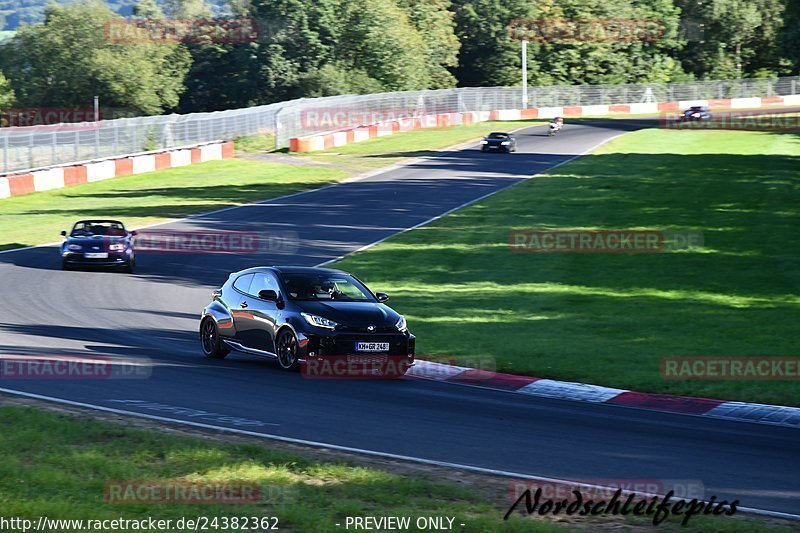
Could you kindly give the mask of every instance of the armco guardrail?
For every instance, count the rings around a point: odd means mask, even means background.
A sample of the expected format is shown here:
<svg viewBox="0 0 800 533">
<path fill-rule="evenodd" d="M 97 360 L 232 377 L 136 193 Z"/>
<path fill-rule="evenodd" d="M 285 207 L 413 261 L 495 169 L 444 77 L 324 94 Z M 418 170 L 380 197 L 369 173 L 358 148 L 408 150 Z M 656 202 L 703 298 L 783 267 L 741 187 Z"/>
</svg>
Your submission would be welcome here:
<svg viewBox="0 0 800 533">
<path fill-rule="evenodd" d="M 670 102 L 572 106 L 554 106 L 518 109 L 505 109 L 486 111 L 429 114 L 418 116 L 402 117 L 326 133 L 320 133 L 290 139 L 290 151 L 309 152 L 333 148 L 395 133 L 424 128 L 450 126 L 489 121 L 535 119 L 548 119 L 556 117 L 607 116 L 617 114 L 641 114 L 674 113 L 692 106 L 707 106 L 715 108 L 744 109 L 775 105 L 800 106 L 800 95 L 784 95 L 786 96 L 753 97 L 722 99 L 704 99 Z"/>
<path fill-rule="evenodd" d="M 206 113 L 116 119 L 106 121 L 9 128 L 0 128 L 0 173 L 36 168 L 158 149 L 165 149 L 222 139 L 232 139 L 261 132 L 275 133 L 277 147 L 288 147 L 291 139 L 344 130 L 408 117 L 514 109 L 646 103 L 715 99 L 780 96 L 798 94 L 800 77 L 691 82 L 687 83 L 529 87 L 524 98 L 520 88 L 510 87 L 465 88 L 339 96 L 296 100 L 249 108 Z"/>
<path fill-rule="evenodd" d="M 126 155 L 18 172 L 6 175 L 0 175 L 0 199 L 99 181 L 112 178 L 137 174 L 209 161 L 225 159 L 233 157 L 234 147 L 232 141 L 215 141 L 211 142 L 180 147 L 164 150 Z"/>
</svg>

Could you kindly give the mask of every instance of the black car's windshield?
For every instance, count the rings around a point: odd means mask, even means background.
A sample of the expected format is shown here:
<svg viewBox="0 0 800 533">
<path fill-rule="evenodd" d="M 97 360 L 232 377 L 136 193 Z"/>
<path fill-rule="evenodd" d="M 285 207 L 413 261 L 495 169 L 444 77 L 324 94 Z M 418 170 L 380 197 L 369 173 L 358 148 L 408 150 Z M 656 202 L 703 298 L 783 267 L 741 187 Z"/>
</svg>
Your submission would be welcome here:
<svg viewBox="0 0 800 533">
<path fill-rule="evenodd" d="M 126 234 L 124 227 L 121 223 L 104 221 L 83 221 L 75 224 L 70 235 L 76 237 L 99 236 L 122 236 Z"/>
<path fill-rule="evenodd" d="M 365 287 L 352 277 L 344 274 L 329 273 L 282 273 L 281 278 L 289 298 L 293 300 L 318 301 L 330 300 L 345 301 L 365 301 L 374 302 L 374 298 Z"/>
<path fill-rule="evenodd" d="M 504 133 L 497 132 L 493 132 L 489 134 L 488 138 L 493 139 L 506 139 L 509 137 L 508 134 Z"/>
</svg>

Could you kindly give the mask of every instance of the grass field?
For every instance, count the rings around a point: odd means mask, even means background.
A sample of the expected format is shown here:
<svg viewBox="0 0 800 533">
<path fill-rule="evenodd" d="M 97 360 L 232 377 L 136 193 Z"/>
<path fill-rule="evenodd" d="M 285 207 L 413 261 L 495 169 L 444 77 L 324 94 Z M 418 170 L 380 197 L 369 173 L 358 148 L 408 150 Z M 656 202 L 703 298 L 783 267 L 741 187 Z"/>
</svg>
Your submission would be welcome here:
<svg viewBox="0 0 800 533">
<path fill-rule="evenodd" d="M 201 439 L 128 428 L 115 424 L 54 414 L 35 409 L 6 406 L 0 408 L 0 446 L 4 459 L 0 464 L 0 502 L 5 517 L 14 516 L 36 520 L 41 516 L 63 519 L 155 518 L 176 520 L 182 517 L 227 517 L 278 516 L 281 531 L 333 531 L 346 515 L 385 514 L 412 516 L 456 516 L 468 525 L 462 531 L 552 531 L 560 529 L 546 523 L 537 523 L 516 517 L 505 524 L 502 520 L 503 510 L 471 491 L 449 484 L 426 481 L 420 477 L 407 477 L 348 464 L 310 461 L 289 453 L 270 450 L 268 445 L 215 443 Z M 241 504 L 114 503 L 105 498 L 104 489 L 109 482 L 138 482 L 249 483 L 255 485 L 267 501 Z M 225 531 L 219 527 L 208 531 Z"/>
<path fill-rule="evenodd" d="M 800 136 L 746 132 L 686 132 L 643 130 L 618 139 L 598 151 L 426 226 L 399 236 L 336 264 L 392 295 L 391 305 L 407 316 L 421 357 L 492 360 L 501 371 L 639 390 L 792 405 L 800 404 L 798 381 L 679 381 L 662 379 L 658 364 L 664 356 L 797 356 L 800 337 L 800 238 Z M 659 229 L 703 231 L 705 243 L 703 249 L 649 254 L 540 254 L 511 252 L 508 242 L 510 229 Z"/>
<path fill-rule="evenodd" d="M 4 517 L 17 517 L 37 522 L 40 517 L 62 520 L 90 520 L 137 519 L 173 520 L 171 531 L 188 531 L 194 528 L 177 529 L 174 524 L 181 518 L 277 517 L 280 531 L 324 532 L 342 530 L 347 516 L 454 517 L 454 530 L 466 532 L 498 532 L 591 531 L 610 527 L 617 531 L 638 531 L 651 527 L 649 517 L 618 516 L 541 518 L 513 514 L 507 522 L 502 519 L 510 504 L 507 479 L 495 480 L 488 485 L 473 480 L 461 485 L 423 473 L 406 474 L 348 463 L 305 458 L 297 454 L 272 447 L 268 441 L 228 442 L 215 438 L 170 434 L 152 429 L 143 429 L 35 408 L 5 405 L 0 408 L 0 451 L 5 459 L 0 464 L 0 502 Z M 145 501 L 150 492 L 131 492 L 127 488 L 148 485 L 158 488 L 187 484 L 200 488 L 207 486 L 245 486 L 259 491 L 258 497 L 245 503 L 157 503 Z M 739 517 L 697 517 L 689 523 L 692 531 L 729 531 L 734 532 L 787 531 L 790 524 Z M 679 517 L 670 517 L 659 529 L 680 532 Z M 224 528 L 208 526 L 205 531 L 244 531 L 241 526 Z M 78 527 L 57 527 L 51 523 L 48 532 L 77 531 Z M 126 497 L 125 503 L 113 498 Z"/>
<path fill-rule="evenodd" d="M 342 170 L 318 168 L 312 171 L 305 167 L 237 159 L 230 159 L 124 177 L 0 200 L 0 250 L 60 240 L 59 231 L 70 227 L 77 219 L 85 217 L 119 218 L 131 227 L 135 227 L 225 207 L 313 188 L 345 178 L 349 175 Z"/>
</svg>

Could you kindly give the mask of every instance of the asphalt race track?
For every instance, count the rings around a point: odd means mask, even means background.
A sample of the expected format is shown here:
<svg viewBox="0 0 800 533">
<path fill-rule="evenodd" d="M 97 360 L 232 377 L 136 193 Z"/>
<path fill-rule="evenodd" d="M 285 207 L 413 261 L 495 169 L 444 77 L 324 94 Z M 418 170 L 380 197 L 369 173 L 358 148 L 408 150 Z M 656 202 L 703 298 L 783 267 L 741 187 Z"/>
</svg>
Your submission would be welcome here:
<svg viewBox="0 0 800 533">
<path fill-rule="evenodd" d="M 418 224 L 565 161 L 622 132 L 643 126 L 633 121 L 599 121 L 590 125 L 568 125 L 560 135 L 549 139 L 542 125 L 519 132 L 519 151 L 513 155 L 483 154 L 472 148 L 440 153 L 373 177 L 159 226 L 163 229 L 222 229 L 298 235 L 297 249 L 266 250 L 254 255 L 139 254 L 136 275 L 109 272 L 61 271 L 58 253 L 53 246 L 0 253 L 0 282 L 4 303 L 0 309 L 0 354 L 79 357 L 100 356 L 150 359 L 155 366 L 149 379 L 0 379 L 1 388 L 93 405 L 228 428 L 527 475 L 579 480 L 696 480 L 704 484 L 706 497 L 741 501 L 739 506 L 800 515 L 800 433 L 794 429 L 527 396 L 410 378 L 397 381 L 367 380 L 314 380 L 280 370 L 276 364 L 256 357 L 233 354 L 221 362 L 203 359 L 197 335 L 199 313 L 215 288 L 233 271 L 261 264 L 316 265 Z M 89 216 L 116 217 L 112 213 L 85 213 Z"/>
</svg>

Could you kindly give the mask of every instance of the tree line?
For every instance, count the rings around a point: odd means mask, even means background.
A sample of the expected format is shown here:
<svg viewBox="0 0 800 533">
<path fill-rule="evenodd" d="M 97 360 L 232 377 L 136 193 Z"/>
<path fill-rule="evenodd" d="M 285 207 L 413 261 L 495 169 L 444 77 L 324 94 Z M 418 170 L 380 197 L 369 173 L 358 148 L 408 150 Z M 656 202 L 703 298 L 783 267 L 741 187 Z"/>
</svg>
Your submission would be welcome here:
<svg viewBox="0 0 800 533">
<path fill-rule="evenodd" d="M 800 3 L 795 0 L 453 0 L 220 0 L 213 6 L 204 0 L 137 0 L 127 20 L 99 0 L 80 0 L 69 5 L 49 5 L 40 24 L 22 24 L 14 36 L 0 45 L 0 107 L 86 107 L 99 94 L 104 106 L 129 110 L 131 114 L 210 111 L 251 106 L 304 97 L 471 86 L 520 85 L 520 37 L 528 39 L 528 83 L 532 85 L 573 84 L 661 83 L 704 79 L 797 75 L 800 68 Z M 174 20 L 198 20 L 192 39 L 149 38 L 156 34 L 130 33 L 125 21 L 162 21 L 166 27 Z M 616 38 L 612 26 L 622 21 L 656 22 L 644 38 Z M 220 1 L 229 19 L 253 22 L 252 32 L 218 33 Z"/>
</svg>

